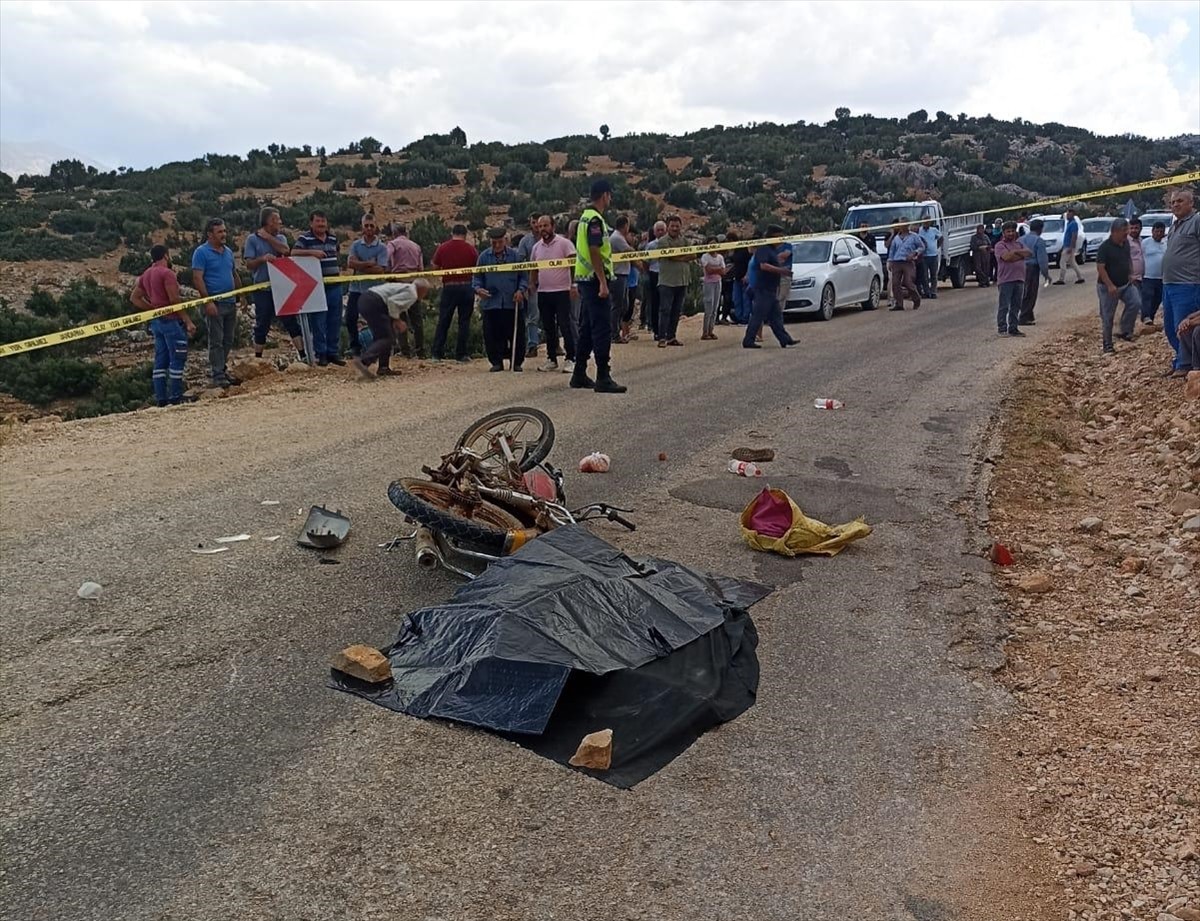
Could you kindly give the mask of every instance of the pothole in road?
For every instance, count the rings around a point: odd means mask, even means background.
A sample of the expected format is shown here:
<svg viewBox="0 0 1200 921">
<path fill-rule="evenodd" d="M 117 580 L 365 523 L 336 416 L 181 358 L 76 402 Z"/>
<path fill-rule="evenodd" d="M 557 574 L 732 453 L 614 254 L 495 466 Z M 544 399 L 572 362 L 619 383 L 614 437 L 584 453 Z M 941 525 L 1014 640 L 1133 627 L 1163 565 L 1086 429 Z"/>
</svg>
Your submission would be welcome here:
<svg viewBox="0 0 1200 921">
<path fill-rule="evenodd" d="M 832 473 L 840 479 L 845 479 L 851 477 L 851 469 L 848 462 L 840 458 L 831 456 L 825 456 L 817 459 L 814 463 L 815 467 Z"/>
<path fill-rule="evenodd" d="M 919 519 L 916 510 L 897 499 L 895 490 L 855 480 L 792 476 L 749 478 L 727 477 L 707 478 L 691 481 L 672 488 L 669 494 L 674 498 L 704 507 L 739 512 L 767 485 L 783 490 L 809 515 L 831 524 L 840 524 L 863 516 L 872 526 L 883 521 L 907 522 Z"/>
<path fill-rule="evenodd" d="M 933 416 L 927 421 L 922 423 L 922 427 L 931 432 L 938 434 L 952 434 L 955 430 L 955 426 L 953 421 L 945 416 Z"/>
</svg>

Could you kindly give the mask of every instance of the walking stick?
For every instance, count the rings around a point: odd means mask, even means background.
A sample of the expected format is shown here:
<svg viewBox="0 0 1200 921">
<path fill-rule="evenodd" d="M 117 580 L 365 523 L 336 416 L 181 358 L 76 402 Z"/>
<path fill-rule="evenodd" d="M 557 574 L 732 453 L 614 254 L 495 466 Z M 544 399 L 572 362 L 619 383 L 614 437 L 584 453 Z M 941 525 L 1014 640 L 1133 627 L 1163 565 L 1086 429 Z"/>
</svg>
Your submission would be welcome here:
<svg viewBox="0 0 1200 921">
<path fill-rule="evenodd" d="M 510 361 L 510 373 L 515 372 L 518 343 L 519 309 L 524 304 L 517 304 L 514 300 L 514 325 L 512 335 L 512 355 Z"/>
</svg>

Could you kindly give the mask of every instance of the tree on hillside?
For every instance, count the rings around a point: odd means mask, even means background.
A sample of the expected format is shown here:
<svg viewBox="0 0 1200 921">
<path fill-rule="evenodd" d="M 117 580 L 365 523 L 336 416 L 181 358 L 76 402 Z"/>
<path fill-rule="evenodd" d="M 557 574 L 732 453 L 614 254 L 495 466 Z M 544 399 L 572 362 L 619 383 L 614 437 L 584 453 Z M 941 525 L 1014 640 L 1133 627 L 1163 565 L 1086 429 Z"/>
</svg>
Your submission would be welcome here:
<svg viewBox="0 0 1200 921">
<path fill-rule="evenodd" d="M 467 136 L 461 127 L 455 126 L 449 133 L 448 138 L 451 145 L 462 148 L 467 147 Z"/>
<path fill-rule="evenodd" d="M 52 183 L 63 189 L 70 189 L 85 184 L 89 177 L 97 175 L 97 170 L 93 167 L 85 167 L 83 163 L 76 159 L 68 159 L 54 162 L 51 166 L 48 175 Z"/>
<path fill-rule="evenodd" d="M 842 124 L 849 119 L 851 113 L 849 107 L 839 107 L 835 109 L 835 120 Z"/>
<path fill-rule="evenodd" d="M 6 173 L 0 171 L 0 200 L 16 198 L 17 195 L 14 180 Z"/>
<path fill-rule="evenodd" d="M 610 134 L 610 130 L 608 124 L 602 124 L 599 128 L 602 139 L 606 141 L 609 139 Z"/>
<path fill-rule="evenodd" d="M 380 152 L 382 146 L 381 142 L 370 136 L 368 136 L 361 139 L 358 143 L 359 153 L 360 151 L 364 158 L 369 160 L 370 156 Z"/>
</svg>

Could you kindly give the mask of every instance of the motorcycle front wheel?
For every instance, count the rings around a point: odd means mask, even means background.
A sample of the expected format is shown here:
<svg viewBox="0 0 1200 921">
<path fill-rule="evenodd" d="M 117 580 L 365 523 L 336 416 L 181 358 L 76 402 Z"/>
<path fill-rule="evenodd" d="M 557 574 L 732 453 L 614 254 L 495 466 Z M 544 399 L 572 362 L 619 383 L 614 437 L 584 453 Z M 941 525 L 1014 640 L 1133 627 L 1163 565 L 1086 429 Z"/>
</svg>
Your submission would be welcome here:
<svg viewBox="0 0 1200 921">
<path fill-rule="evenodd" d="M 484 416 L 465 431 L 456 444 L 456 449 L 467 449 L 481 456 L 485 465 L 501 469 L 506 465 L 499 438 L 503 435 L 507 439 L 508 445 L 522 472 L 528 472 L 544 460 L 549 454 L 554 442 L 555 434 L 553 423 L 544 412 L 530 407 L 511 407 Z"/>
<path fill-rule="evenodd" d="M 496 556 L 502 555 L 510 532 L 523 530 L 525 526 L 521 521 L 500 507 L 486 501 L 466 502 L 446 486 L 426 480 L 408 478 L 394 481 L 389 485 L 388 496 L 393 505 L 415 523 L 444 536 L 454 542 Z"/>
</svg>

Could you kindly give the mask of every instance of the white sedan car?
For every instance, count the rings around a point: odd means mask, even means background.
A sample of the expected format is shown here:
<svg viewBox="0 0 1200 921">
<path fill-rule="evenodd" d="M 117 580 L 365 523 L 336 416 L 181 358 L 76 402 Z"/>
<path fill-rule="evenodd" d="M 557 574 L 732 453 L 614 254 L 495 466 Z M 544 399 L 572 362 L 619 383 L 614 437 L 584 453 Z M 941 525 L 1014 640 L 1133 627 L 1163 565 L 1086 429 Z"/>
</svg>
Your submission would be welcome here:
<svg viewBox="0 0 1200 921">
<path fill-rule="evenodd" d="M 822 237 L 805 239 L 793 243 L 793 278 L 784 311 L 785 315 L 815 314 L 826 320 L 831 319 L 836 309 L 843 307 L 858 306 L 865 310 L 876 309 L 879 305 L 883 282 L 883 273 L 880 257 L 854 236 L 843 234 L 832 234 Z"/>
<path fill-rule="evenodd" d="M 1147 212 L 1138 216 L 1142 223 L 1141 239 L 1145 239 L 1151 236 L 1154 223 L 1159 222 L 1164 223 L 1168 234 L 1175 218 L 1172 212 Z"/>
</svg>

